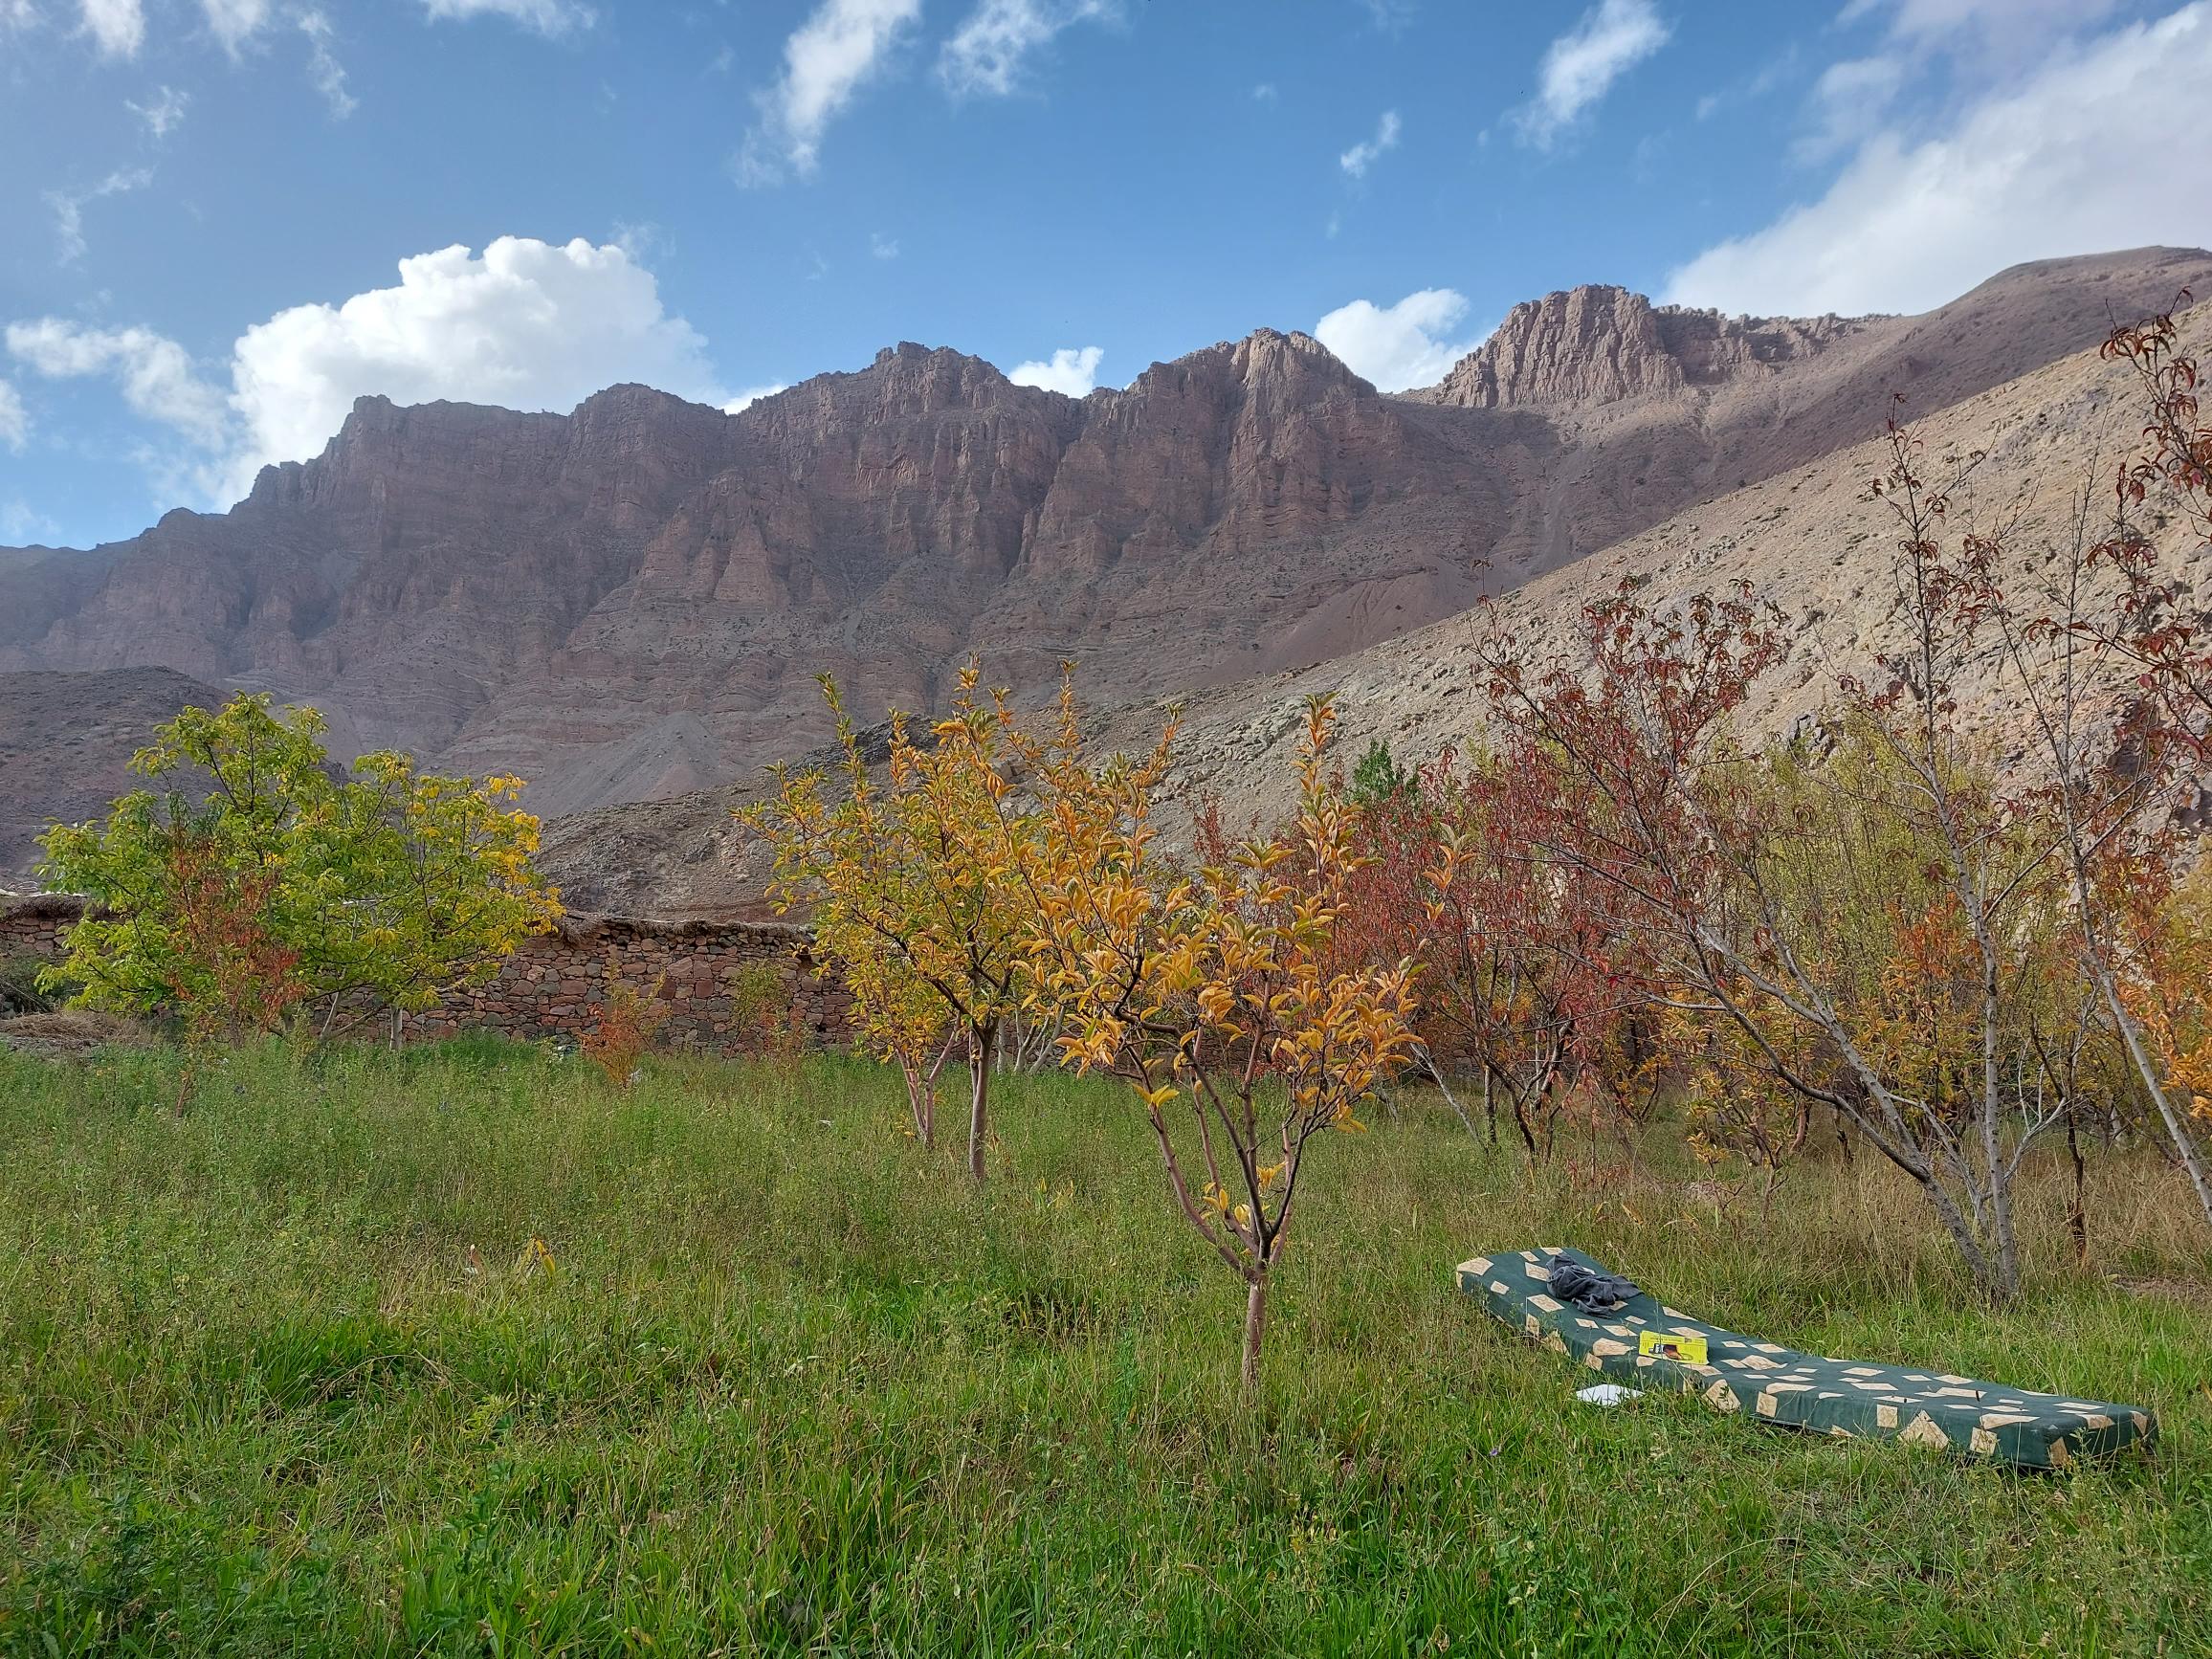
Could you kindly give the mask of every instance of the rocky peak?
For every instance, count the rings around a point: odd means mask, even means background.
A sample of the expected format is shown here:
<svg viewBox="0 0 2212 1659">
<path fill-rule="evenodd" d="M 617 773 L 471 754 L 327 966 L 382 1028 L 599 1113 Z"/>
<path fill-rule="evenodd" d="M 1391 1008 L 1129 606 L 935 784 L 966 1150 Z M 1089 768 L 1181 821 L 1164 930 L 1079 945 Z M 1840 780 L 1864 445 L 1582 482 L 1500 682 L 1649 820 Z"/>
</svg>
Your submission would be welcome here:
<svg viewBox="0 0 2212 1659">
<path fill-rule="evenodd" d="M 1131 414 L 1150 402 L 1203 397 L 1221 409 L 1255 403 L 1265 406 L 1316 399 L 1339 389 L 1372 393 L 1364 382 L 1319 342 L 1305 333 L 1261 328 L 1240 340 L 1220 342 L 1165 363 L 1156 363 L 1133 380 L 1124 392 L 1113 394 L 1114 403 Z"/>
<path fill-rule="evenodd" d="M 1635 395 L 1715 384 L 1808 357 L 1864 326 L 1860 321 L 1731 318 L 1714 311 L 1653 306 L 1647 297 L 1613 285 L 1585 285 L 1515 305 L 1490 339 L 1453 367 L 1427 398 L 1446 405 L 1475 408 L 1605 404 Z"/>
<path fill-rule="evenodd" d="M 1025 395 L 1056 397 L 1038 388 L 1018 388 L 990 362 L 945 347 L 927 347 L 909 341 L 879 350 L 870 367 L 852 379 L 869 386 L 879 409 L 920 414 L 945 409 L 986 409 Z"/>
</svg>

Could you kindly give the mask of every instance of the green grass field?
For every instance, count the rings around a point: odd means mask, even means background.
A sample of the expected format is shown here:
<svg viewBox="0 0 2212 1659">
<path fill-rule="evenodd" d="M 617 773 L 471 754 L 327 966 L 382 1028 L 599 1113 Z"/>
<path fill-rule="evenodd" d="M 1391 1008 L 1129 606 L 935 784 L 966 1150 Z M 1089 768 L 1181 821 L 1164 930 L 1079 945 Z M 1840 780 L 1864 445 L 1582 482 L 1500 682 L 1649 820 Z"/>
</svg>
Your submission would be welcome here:
<svg viewBox="0 0 2212 1659">
<path fill-rule="evenodd" d="M 2173 1654 L 2212 1651 L 2212 1261 L 2180 1190 L 2153 1160 L 2098 1167 L 2091 1269 L 2067 1261 L 2051 1184 L 2030 1198 L 2038 1254 L 2026 1297 L 2002 1316 L 1966 1306 L 1941 1239 L 1879 1169 L 1808 1166 L 1782 1191 L 1771 1225 L 1691 1199 L 1655 1135 L 1639 1177 L 1540 1168 L 1474 1146 L 1449 1115 L 1418 1107 L 1325 1144 L 1274 1304 L 1261 1399 L 1248 1413 L 1234 1386 L 1242 1290 L 1170 1211 L 1155 1155 L 1125 1094 L 1064 1078 L 1006 1080 L 988 1190 L 902 1138 L 896 1081 L 854 1063 L 813 1061 L 802 1072 L 670 1060 L 624 1095 L 580 1066 L 518 1048 L 457 1046 L 410 1052 L 242 1053 L 207 1077 L 180 1120 L 173 1056 L 111 1050 L 87 1068 L 0 1056 L 0 1651 L 31 1653 L 1711 1653 Z M 1608 1412 L 1569 1398 L 1585 1377 L 1493 1326 L 1451 1288 L 1452 1264 L 1478 1250 L 1576 1243 L 1687 1309 L 1791 1344 L 2152 1405 L 2164 1437 L 2147 1457 L 2040 1478 L 1903 1448 L 1794 1436 L 1658 1396 Z M 524 1259 L 534 1234 L 550 1244 L 552 1272 Z"/>
</svg>

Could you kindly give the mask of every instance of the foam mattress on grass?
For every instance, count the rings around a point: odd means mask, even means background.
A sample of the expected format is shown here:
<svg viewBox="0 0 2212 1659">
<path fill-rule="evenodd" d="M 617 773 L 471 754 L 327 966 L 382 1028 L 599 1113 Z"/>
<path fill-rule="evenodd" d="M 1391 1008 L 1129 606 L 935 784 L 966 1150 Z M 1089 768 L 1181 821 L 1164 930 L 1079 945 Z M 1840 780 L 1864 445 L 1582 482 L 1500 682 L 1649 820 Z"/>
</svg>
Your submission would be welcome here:
<svg viewBox="0 0 2212 1659">
<path fill-rule="evenodd" d="M 1612 1379 L 1646 1387 L 1680 1388 L 1722 1413 L 1745 1412 L 1766 1422 L 1850 1438 L 1888 1438 L 2032 1468 L 2063 1468 L 2075 1458 L 2107 1454 L 2155 1437 L 2155 1419 L 2143 1408 L 2010 1388 L 1959 1376 L 1819 1357 L 1757 1340 L 1693 1319 L 1642 1293 L 1609 1314 L 1590 1316 L 1548 1294 L 1549 1263 L 1557 1254 L 1604 1272 L 1592 1259 L 1574 1250 L 1544 1249 L 1471 1259 L 1456 1270 L 1461 1290 L 1479 1298 L 1494 1316 L 1530 1338 Z"/>
</svg>

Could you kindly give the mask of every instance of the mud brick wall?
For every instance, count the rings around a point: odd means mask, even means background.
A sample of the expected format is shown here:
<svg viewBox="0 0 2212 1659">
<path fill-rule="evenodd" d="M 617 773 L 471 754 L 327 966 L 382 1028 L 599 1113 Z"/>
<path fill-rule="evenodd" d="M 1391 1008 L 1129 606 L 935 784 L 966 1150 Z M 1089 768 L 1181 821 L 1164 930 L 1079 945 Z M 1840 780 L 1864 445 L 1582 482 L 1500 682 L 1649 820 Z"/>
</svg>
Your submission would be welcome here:
<svg viewBox="0 0 2212 1659">
<path fill-rule="evenodd" d="M 522 1039 L 583 1034 L 595 1028 L 610 976 L 665 1002 L 669 1015 L 654 1038 L 657 1047 L 730 1053 L 761 1045 L 761 1011 L 817 1047 L 845 1047 L 851 1042 L 850 997 L 839 983 L 817 975 L 807 928 L 785 924 L 576 915 L 564 918 L 554 934 L 528 940 L 507 960 L 497 978 L 479 989 L 451 994 L 434 1009 L 408 1014 L 401 1029 L 409 1040 L 430 1040 L 469 1031 L 489 1031 Z M 69 929 L 82 913 L 81 902 L 62 895 L 11 901 L 0 897 L 0 958 L 59 958 Z M 733 993 L 741 978 L 767 991 L 742 1011 Z M 364 1023 L 364 1032 L 389 1032 L 390 1022 L 381 1018 Z"/>
</svg>

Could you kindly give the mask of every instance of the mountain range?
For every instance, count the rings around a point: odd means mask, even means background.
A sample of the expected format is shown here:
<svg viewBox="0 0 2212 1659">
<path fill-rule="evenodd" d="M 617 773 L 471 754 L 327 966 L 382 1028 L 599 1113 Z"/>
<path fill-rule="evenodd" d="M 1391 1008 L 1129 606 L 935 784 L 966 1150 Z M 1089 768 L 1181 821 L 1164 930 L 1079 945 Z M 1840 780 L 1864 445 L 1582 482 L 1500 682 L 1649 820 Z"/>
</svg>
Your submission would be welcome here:
<svg viewBox="0 0 2212 1659">
<path fill-rule="evenodd" d="M 1345 685 L 1349 725 L 1418 750 L 1452 737 L 1448 668 L 1486 597 L 1533 631 L 1554 629 L 1606 574 L 1629 568 L 1686 585 L 1739 573 L 1812 622 L 1800 639 L 1805 683 L 1879 622 L 1865 446 L 1893 413 L 2010 442 L 1995 474 L 2026 479 L 2130 439 L 2125 387 L 2093 355 L 2110 329 L 2212 283 L 2212 254 L 2157 248 L 2017 266 L 1922 317 L 1746 319 L 1664 306 L 1619 287 L 1583 286 L 1520 305 L 1435 387 L 1383 395 L 1306 335 L 1264 330 L 1180 357 L 1080 400 L 1013 383 L 979 358 L 904 343 L 728 414 L 633 385 L 609 387 L 564 415 L 363 398 L 318 458 L 267 469 L 228 514 L 170 513 L 137 538 L 90 550 L 0 549 L 0 873 L 27 865 L 37 822 L 85 813 L 115 786 L 128 743 L 171 707 L 236 687 L 321 707 L 340 753 L 400 745 L 445 770 L 520 773 L 572 897 L 648 908 L 741 903 L 750 880 L 726 823 L 733 786 L 830 735 L 813 675 L 835 674 L 855 711 L 939 708 L 962 659 L 981 653 L 993 682 L 1039 692 L 1072 660 L 1085 699 L 1139 725 L 1167 696 L 1188 700 L 1196 782 L 1264 807 L 1268 786 L 1241 768 L 1273 753 L 1282 702 L 1309 685 Z"/>
</svg>

